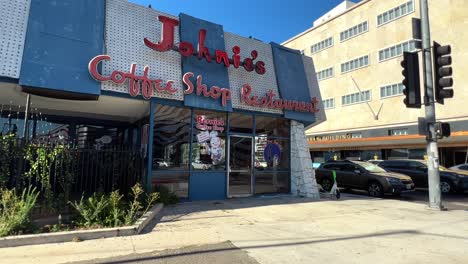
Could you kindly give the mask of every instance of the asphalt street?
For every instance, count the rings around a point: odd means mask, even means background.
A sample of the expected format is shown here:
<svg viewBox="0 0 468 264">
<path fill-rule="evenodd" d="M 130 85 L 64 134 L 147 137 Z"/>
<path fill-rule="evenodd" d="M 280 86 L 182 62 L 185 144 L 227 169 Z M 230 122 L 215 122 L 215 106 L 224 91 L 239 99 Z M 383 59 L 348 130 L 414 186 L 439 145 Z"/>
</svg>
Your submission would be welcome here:
<svg viewBox="0 0 468 264">
<path fill-rule="evenodd" d="M 443 206 L 449 210 L 464 210 L 468 211 L 468 191 L 463 194 L 458 193 L 456 194 L 444 194 L 442 197 L 442 202 Z M 417 191 L 403 193 L 399 196 L 385 196 L 384 199 L 391 199 L 403 201 L 412 202 L 420 204 L 428 204 L 429 199 L 429 195 L 427 190 L 415 190 Z M 342 192 L 365 196 L 368 194 L 364 191 L 350 190 L 342 190 Z"/>
<path fill-rule="evenodd" d="M 188 247 L 172 250 L 156 251 L 151 253 L 139 254 L 133 254 L 127 256 L 103 259 L 98 259 L 90 261 L 80 262 L 72 262 L 75 264 L 117 264 L 124 263 L 165 264 L 206 264 L 210 263 L 229 264 L 233 263 L 240 264 L 259 264 L 256 260 L 246 254 L 247 253 L 236 247 L 231 242 L 226 242 L 222 243 Z"/>
</svg>

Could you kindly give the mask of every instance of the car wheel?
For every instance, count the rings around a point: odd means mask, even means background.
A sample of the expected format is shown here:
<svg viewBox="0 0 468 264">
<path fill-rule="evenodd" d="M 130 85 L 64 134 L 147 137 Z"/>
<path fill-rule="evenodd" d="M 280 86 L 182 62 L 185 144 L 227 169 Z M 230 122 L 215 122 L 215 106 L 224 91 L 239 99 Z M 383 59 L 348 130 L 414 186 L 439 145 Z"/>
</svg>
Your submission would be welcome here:
<svg viewBox="0 0 468 264">
<path fill-rule="evenodd" d="M 328 178 L 324 178 L 320 183 L 320 184 L 324 190 L 328 192 L 329 191 L 330 191 L 333 185 L 332 181 Z"/>
<path fill-rule="evenodd" d="M 368 194 L 373 197 L 379 197 L 383 196 L 383 188 L 381 184 L 377 182 L 371 182 L 368 186 Z"/>
<path fill-rule="evenodd" d="M 441 180 L 440 183 L 440 189 L 442 193 L 449 193 L 453 191 L 452 184 L 449 182 L 445 180 Z"/>
</svg>

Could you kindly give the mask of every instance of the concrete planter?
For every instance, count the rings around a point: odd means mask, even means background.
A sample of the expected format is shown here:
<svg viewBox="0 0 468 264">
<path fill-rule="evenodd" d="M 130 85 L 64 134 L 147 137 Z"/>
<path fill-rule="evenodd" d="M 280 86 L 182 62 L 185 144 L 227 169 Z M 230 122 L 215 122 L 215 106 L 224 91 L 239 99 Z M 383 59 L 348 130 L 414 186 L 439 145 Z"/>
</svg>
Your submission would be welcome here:
<svg viewBox="0 0 468 264">
<path fill-rule="evenodd" d="M 150 210 L 137 220 L 134 225 L 121 227 L 85 230 L 69 231 L 50 233 L 46 233 L 29 235 L 11 236 L 0 238 L 0 248 L 40 244 L 51 243 L 70 242 L 76 240 L 85 240 L 103 238 L 122 236 L 127 236 L 139 234 L 148 224 L 161 210 L 163 208 L 163 204 L 155 204 Z"/>
</svg>

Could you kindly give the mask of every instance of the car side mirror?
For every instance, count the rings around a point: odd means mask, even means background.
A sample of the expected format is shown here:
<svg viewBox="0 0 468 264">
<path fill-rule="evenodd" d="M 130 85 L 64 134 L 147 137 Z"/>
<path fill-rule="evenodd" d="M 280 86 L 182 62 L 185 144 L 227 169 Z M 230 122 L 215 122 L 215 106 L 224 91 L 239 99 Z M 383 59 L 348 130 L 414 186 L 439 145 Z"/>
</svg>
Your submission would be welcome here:
<svg viewBox="0 0 468 264">
<path fill-rule="evenodd" d="M 355 173 L 359 174 L 363 173 L 359 170 L 354 170 Z"/>
</svg>

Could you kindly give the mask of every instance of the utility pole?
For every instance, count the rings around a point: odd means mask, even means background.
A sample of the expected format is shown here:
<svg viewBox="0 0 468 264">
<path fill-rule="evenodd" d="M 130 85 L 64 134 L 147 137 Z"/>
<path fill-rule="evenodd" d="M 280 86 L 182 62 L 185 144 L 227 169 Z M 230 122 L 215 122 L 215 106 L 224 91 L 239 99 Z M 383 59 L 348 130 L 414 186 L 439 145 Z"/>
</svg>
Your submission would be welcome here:
<svg viewBox="0 0 468 264">
<path fill-rule="evenodd" d="M 437 137 L 435 129 L 435 121 L 436 123 L 433 81 L 433 75 L 431 53 L 431 47 L 430 30 L 428 6 L 428 0 L 420 0 L 421 29 L 422 37 L 422 47 L 423 69 L 425 93 L 424 101 L 425 105 L 425 112 L 426 124 L 428 124 L 428 134 L 426 138 L 427 143 L 428 169 L 429 199 L 429 207 L 434 209 L 443 210 L 444 208 L 441 201 L 440 179 L 439 168 L 439 158 L 437 142 Z"/>
</svg>

